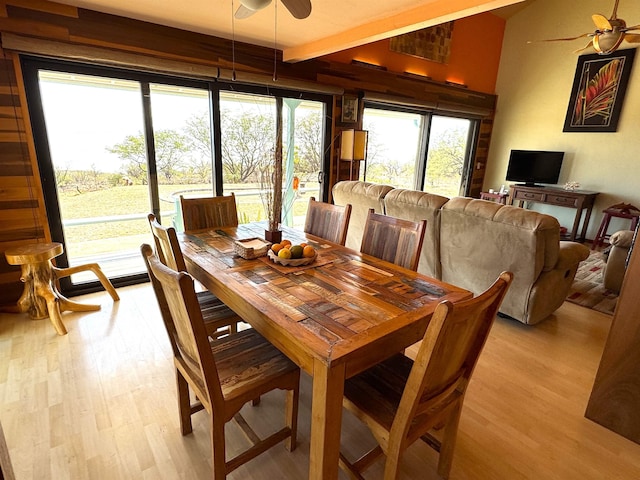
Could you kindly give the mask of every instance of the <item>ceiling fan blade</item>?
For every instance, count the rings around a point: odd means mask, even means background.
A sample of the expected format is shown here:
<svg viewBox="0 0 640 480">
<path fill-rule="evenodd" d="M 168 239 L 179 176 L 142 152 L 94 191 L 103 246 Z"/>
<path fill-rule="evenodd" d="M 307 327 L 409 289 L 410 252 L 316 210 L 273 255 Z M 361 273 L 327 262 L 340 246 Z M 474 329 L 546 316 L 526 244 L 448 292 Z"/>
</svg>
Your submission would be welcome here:
<svg viewBox="0 0 640 480">
<path fill-rule="evenodd" d="M 640 43 L 640 35 L 638 34 L 630 34 L 626 33 L 624 39 L 626 41 L 630 43 Z"/>
<path fill-rule="evenodd" d="M 589 41 L 585 46 L 581 48 L 574 51 L 573 53 L 579 53 L 591 47 L 592 47 L 593 41 Z"/>
<path fill-rule="evenodd" d="M 257 12 L 248 8 L 241 4 L 236 11 L 235 15 L 234 15 L 236 19 L 244 19 L 249 17 L 255 13 Z"/>
<path fill-rule="evenodd" d="M 598 30 L 604 31 L 607 30 L 611 31 L 613 29 L 611 24 L 607 18 L 600 14 L 593 14 L 592 19 Z"/>
<path fill-rule="evenodd" d="M 548 39 L 538 40 L 541 42 L 545 42 L 566 41 L 570 41 L 575 40 L 580 38 L 584 38 L 593 35 L 590 33 L 586 33 L 575 37 L 559 38 L 552 39 Z"/>
<path fill-rule="evenodd" d="M 284 5 L 294 17 L 298 19 L 302 19 L 307 18 L 310 14 L 312 9 L 311 0 L 281 0 Z"/>
<path fill-rule="evenodd" d="M 639 30 L 640 28 L 640 24 L 629 27 L 625 27 L 624 31 L 626 32 L 634 30 Z"/>
</svg>

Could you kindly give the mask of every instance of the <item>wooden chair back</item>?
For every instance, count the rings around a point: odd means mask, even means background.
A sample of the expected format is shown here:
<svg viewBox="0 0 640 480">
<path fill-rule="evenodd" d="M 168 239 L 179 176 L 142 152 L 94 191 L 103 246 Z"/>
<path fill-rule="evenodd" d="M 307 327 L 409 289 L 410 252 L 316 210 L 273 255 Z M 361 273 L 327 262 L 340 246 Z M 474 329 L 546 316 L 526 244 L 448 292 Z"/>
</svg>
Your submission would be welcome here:
<svg viewBox="0 0 640 480">
<path fill-rule="evenodd" d="M 350 204 L 344 206 L 340 206 L 323 202 L 317 202 L 313 196 L 309 201 L 304 230 L 305 232 L 327 240 L 344 246 L 346 241 L 348 227 L 352 208 Z"/>
<path fill-rule="evenodd" d="M 420 438 L 439 452 L 438 473 L 445 479 L 449 474 L 462 404 L 472 374 L 501 303 L 513 278 L 513 273 L 503 272 L 490 288 L 475 298 L 454 304 L 448 301 L 439 304 L 430 321 L 414 362 L 400 354 L 347 381 L 345 388 L 345 406 L 368 424 L 380 445 L 369 454 L 373 458 L 383 453 L 387 456 L 384 479 L 395 479 L 403 450 Z M 351 464 L 342 456 L 342 466 L 352 471 L 358 471 L 357 463 Z M 430 433 L 431 429 L 444 427 L 440 440 Z"/>
<path fill-rule="evenodd" d="M 415 222 L 375 213 L 373 208 L 369 210 L 362 239 L 361 252 L 412 270 L 417 271 L 426 228 L 426 220 Z"/>
<path fill-rule="evenodd" d="M 187 271 L 186 265 L 178 240 L 176 230 L 172 227 L 165 227 L 160 224 L 154 214 L 149 214 L 147 217 L 154 239 L 155 245 L 155 250 L 158 257 L 163 264 L 176 271 Z"/>
<path fill-rule="evenodd" d="M 186 233 L 196 230 L 238 226 L 238 221 L 237 208 L 234 193 L 228 196 L 217 196 L 201 198 L 186 198 L 181 195 L 180 198 L 184 228 Z"/>
<path fill-rule="evenodd" d="M 223 399 L 218 374 L 209 342 L 208 336 L 196 294 L 192 277 L 184 271 L 176 271 L 164 265 L 148 244 L 141 247 L 142 254 L 161 312 L 173 350 L 176 367 L 186 378 L 200 400 L 209 411 L 211 407 L 223 411 Z"/>
</svg>

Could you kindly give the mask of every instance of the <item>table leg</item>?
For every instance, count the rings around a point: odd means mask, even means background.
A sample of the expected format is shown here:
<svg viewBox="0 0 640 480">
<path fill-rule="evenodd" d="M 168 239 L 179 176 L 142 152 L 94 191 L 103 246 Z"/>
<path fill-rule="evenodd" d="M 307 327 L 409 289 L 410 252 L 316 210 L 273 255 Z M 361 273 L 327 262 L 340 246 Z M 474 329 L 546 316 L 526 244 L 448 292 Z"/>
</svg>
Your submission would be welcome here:
<svg viewBox="0 0 640 480">
<path fill-rule="evenodd" d="M 312 408 L 310 451 L 309 479 L 322 480 L 338 480 L 338 466 L 340 447 L 340 440 L 342 413 L 342 405 L 345 377 L 345 364 L 330 367 L 317 359 L 314 364 L 313 381 Z"/>
</svg>

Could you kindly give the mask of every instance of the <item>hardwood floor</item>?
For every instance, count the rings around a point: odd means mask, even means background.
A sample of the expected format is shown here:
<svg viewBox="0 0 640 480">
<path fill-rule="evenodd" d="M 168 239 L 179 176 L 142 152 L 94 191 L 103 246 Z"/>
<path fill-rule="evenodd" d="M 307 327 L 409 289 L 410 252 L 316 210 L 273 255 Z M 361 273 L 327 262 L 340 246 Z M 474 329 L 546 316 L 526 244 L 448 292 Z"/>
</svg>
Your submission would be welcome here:
<svg viewBox="0 0 640 480">
<path fill-rule="evenodd" d="M 87 295 L 77 300 L 103 304 L 100 312 L 62 314 L 69 335 L 58 337 L 48 320 L 33 321 L 22 315 L 0 314 L 0 417 L 17 479 L 210 479 L 209 432 L 204 411 L 194 417 L 194 433 L 183 438 L 180 433 L 170 349 L 149 284 L 117 289 L 122 301 L 114 305 L 106 293 Z M 498 317 L 467 392 L 451 474 L 451 479 L 640 479 L 640 446 L 583 417 L 612 317 L 566 302 L 552 318 L 532 327 Z M 279 445 L 231 474 L 229 479 L 305 479 L 308 467 L 310 399 L 310 379 L 303 374 L 297 449 L 291 453 Z M 243 413 L 260 434 L 282 426 L 283 392 L 272 392 L 257 407 L 245 406 Z M 401 478 L 436 479 L 435 455 L 419 441 L 405 454 Z M 350 457 L 364 451 L 373 442 L 365 428 L 345 412 L 342 445 Z M 231 452 L 245 444 L 239 429 L 228 424 L 228 441 Z M 370 469 L 368 478 L 381 478 L 381 463 Z"/>
</svg>

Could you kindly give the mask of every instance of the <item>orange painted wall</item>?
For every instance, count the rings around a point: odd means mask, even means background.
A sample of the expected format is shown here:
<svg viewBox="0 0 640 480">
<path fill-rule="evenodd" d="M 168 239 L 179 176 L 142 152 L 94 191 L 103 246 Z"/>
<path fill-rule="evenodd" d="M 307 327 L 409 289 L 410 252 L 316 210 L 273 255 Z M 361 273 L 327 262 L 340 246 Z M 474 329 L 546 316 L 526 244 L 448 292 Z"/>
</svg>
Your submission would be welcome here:
<svg viewBox="0 0 640 480">
<path fill-rule="evenodd" d="M 435 81 L 452 81 L 465 84 L 472 90 L 494 94 L 505 26 L 505 20 L 490 13 L 483 13 L 455 21 L 452 38 L 450 59 L 447 65 L 412 56 L 389 51 L 389 39 L 338 52 L 324 57 L 323 59 L 344 63 L 349 63 L 354 59 L 385 66 L 388 71 L 399 72 L 407 71 L 429 76 Z"/>
</svg>

